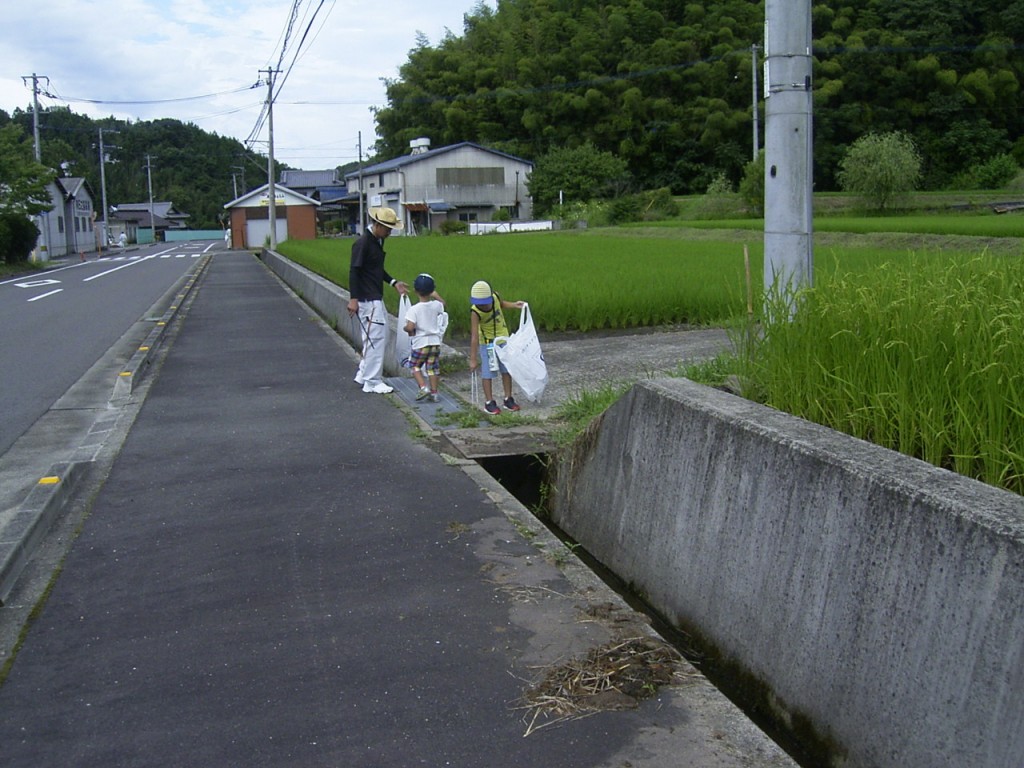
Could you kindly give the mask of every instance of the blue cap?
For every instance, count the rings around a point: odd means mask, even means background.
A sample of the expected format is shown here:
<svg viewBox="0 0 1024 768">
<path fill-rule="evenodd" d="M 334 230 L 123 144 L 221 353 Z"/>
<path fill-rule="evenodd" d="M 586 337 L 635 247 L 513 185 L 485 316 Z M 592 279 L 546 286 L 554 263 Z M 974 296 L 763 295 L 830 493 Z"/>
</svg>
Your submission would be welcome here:
<svg viewBox="0 0 1024 768">
<path fill-rule="evenodd" d="M 435 281 L 429 274 L 423 273 L 416 277 L 414 284 L 414 289 L 417 294 L 428 295 L 434 292 L 435 288 Z"/>
</svg>

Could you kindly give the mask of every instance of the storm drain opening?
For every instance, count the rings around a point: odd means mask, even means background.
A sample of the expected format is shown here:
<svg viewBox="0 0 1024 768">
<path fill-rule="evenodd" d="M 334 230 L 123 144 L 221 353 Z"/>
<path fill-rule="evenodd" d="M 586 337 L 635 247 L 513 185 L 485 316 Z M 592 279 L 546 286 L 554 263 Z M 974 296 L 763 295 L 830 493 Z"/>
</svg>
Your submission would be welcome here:
<svg viewBox="0 0 1024 768">
<path fill-rule="evenodd" d="M 570 536 L 551 521 L 546 505 L 549 494 L 548 457 L 542 453 L 477 457 L 475 461 L 521 503 L 593 573 L 637 612 L 646 616 L 655 632 L 693 666 L 799 765 L 805 768 L 832 764 L 842 756 L 833 743 L 819 735 L 811 724 L 798 714 L 779 712 L 773 692 L 745 671 L 736 661 L 726 658 L 715 645 L 696 628 L 681 629 L 671 624 L 620 578 L 606 567 Z"/>
</svg>

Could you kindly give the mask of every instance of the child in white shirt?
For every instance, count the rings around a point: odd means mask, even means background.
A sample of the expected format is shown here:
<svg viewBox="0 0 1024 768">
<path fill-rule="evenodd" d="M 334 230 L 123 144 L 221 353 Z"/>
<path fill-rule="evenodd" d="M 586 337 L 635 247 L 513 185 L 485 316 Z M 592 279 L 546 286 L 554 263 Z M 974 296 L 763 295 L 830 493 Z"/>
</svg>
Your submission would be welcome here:
<svg viewBox="0 0 1024 768">
<path fill-rule="evenodd" d="M 414 289 L 420 300 L 406 312 L 405 332 L 411 337 L 411 349 L 410 360 L 413 374 L 420 389 L 416 399 L 423 400 L 429 397 L 432 402 L 438 402 L 439 364 L 442 337 L 447 327 L 448 316 L 445 310 L 445 302 L 436 291 L 434 279 L 427 273 L 418 275 L 414 283 Z"/>
</svg>

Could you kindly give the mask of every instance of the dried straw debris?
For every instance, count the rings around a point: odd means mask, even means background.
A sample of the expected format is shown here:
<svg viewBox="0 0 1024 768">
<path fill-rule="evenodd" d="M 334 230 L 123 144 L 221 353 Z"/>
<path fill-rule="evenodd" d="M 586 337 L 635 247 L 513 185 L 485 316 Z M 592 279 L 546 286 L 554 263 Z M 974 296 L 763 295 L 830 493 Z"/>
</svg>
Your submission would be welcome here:
<svg viewBox="0 0 1024 768">
<path fill-rule="evenodd" d="M 641 700 L 653 697 L 662 686 L 683 684 L 687 678 L 696 676 L 679 652 L 662 641 L 649 637 L 635 637 L 609 643 L 591 650 L 583 657 L 549 668 L 540 681 L 529 687 L 515 707 L 527 711 L 522 720 L 527 724 L 526 737 L 541 728 L 601 712 L 636 708 Z"/>
</svg>

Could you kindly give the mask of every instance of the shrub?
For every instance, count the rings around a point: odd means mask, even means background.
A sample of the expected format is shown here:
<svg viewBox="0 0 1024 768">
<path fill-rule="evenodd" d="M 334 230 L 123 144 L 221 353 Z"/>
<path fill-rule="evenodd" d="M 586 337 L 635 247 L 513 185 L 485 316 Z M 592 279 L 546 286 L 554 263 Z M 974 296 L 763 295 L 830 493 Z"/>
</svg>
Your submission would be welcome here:
<svg viewBox="0 0 1024 768">
<path fill-rule="evenodd" d="M 7 213 L 0 215 L 0 260 L 9 263 L 14 263 L 27 260 L 36 244 L 40 233 L 36 225 L 24 215 Z"/>
<path fill-rule="evenodd" d="M 595 200 L 588 202 L 576 202 L 557 207 L 553 212 L 561 222 L 563 228 L 569 229 L 578 227 L 582 221 L 587 227 L 596 227 L 607 226 L 611 224 L 610 211 L 610 202 L 602 200 Z"/>
<path fill-rule="evenodd" d="M 468 231 L 468 224 L 462 221 L 449 219 L 442 222 L 440 226 L 440 230 L 443 235 L 464 234 Z"/>
<path fill-rule="evenodd" d="M 693 217 L 702 220 L 733 218 L 741 215 L 740 207 L 741 199 L 733 191 L 732 185 L 725 173 L 719 173 L 711 181 L 708 186 L 707 191 L 693 211 Z"/>
<path fill-rule="evenodd" d="M 739 185 L 739 193 L 741 198 L 753 215 L 760 217 L 764 215 L 765 161 L 765 154 L 763 148 L 759 153 L 757 159 L 749 162 L 744 168 L 744 174 Z"/>
<path fill-rule="evenodd" d="M 1012 155 L 1004 153 L 993 157 L 983 163 L 973 167 L 955 179 L 954 186 L 959 189 L 993 190 L 1005 188 L 1014 180 L 1021 169 Z"/>
<path fill-rule="evenodd" d="M 610 201 L 608 208 L 608 220 L 610 224 L 620 224 L 630 222 L 662 220 L 668 218 L 673 218 L 679 215 L 679 205 L 667 187 L 628 195 L 624 195 Z"/>
<path fill-rule="evenodd" d="M 897 131 L 884 134 L 871 133 L 861 137 L 849 148 L 841 161 L 837 178 L 843 190 L 858 196 L 866 206 L 882 210 L 893 207 L 902 197 L 916 188 L 920 179 L 922 162 L 919 152 L 908 134 Z"/>
<path fill-rule="evenodd" d="M 324 223 L 324 233 L 328 235 L 337 234 L 343 232 L 347 232 L 349 227 L 347 222 L 341 219 L 334 219 Z"/>
</svg>

